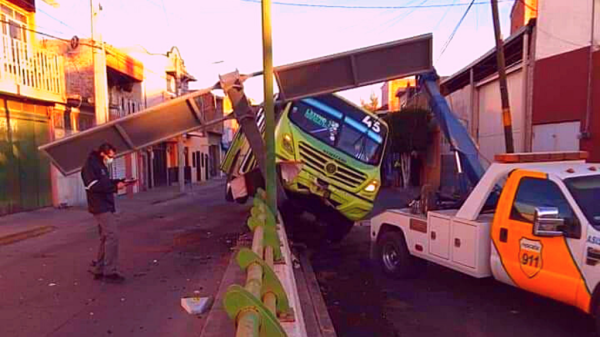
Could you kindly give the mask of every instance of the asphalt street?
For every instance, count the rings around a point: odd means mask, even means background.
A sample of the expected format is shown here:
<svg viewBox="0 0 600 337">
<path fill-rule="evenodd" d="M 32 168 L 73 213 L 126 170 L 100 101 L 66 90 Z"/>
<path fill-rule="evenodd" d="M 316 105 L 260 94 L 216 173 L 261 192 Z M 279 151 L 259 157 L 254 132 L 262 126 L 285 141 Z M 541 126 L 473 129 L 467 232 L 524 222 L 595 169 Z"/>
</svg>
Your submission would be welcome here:
<svg viewBox="0 0 600 337">
<path fill-rule="evenodd" d="M 226 203 L 223 196 L 223 181 L 196 188 L 193 194 L 159 202 L 135 203 L 120 214 L 120 267 L 127 280 L 122 284 L 113 284 L 94 280 L 87 270 L 96 253 L 98 238 L 97 228 L 91 217 L 83 217 L 88 220 L 59 227 L 54 232 L 0 248 L 0 337 L 41 336 L 198 336 L 206 317 L 189 315 L 180 307 L 180 297 L 193 295 L 208 296 L 215 294 L 248 212 L 248 206 Z"/>
<path fill-rule="evenodd" d="M 349 235 L 341 244 L 321 247 L 313 250 L 311 260 L 338 337 L 392 337 L 396 336 L 425 337 L 443 336 L 448 337 L 505 337 L 526 336 L 531 337 L 596 336 L 593 318 L 574 308 L 500 283 L 492 279 L 476 279 L 430 263 L 425 273 L 417 278 L 406 280 L 390 279 L 380 273 L 369 260 L 369 227 L 355 227 Z M 383 193 L 376 208 L 377 213 L 391 207 L 397 207 L 410 198 L 401 196 L 399 191 L 389 190 Z"/>
</svg>

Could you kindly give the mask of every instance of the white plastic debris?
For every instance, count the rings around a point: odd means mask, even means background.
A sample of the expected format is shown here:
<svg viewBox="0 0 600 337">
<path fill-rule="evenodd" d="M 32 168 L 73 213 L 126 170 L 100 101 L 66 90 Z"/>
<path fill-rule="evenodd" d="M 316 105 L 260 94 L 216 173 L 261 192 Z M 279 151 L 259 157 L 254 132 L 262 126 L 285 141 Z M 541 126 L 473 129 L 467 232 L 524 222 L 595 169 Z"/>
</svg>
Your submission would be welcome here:
<svg viewBox="0 0 600 337">
<path fill-rule="evenodd" d="M 211 306 L 213 302 L 213 297 L 212 296 L 208 297 L 187 297 L 181 298 L 181 305 L 189 314 L 196 315 L 205 313 Z"/>
<path fill-rule="evenodd" d="M 48 285 L 49 287 L 53 287 L 56 286 L 56 283 L 49 283 Z"/>
</svg>

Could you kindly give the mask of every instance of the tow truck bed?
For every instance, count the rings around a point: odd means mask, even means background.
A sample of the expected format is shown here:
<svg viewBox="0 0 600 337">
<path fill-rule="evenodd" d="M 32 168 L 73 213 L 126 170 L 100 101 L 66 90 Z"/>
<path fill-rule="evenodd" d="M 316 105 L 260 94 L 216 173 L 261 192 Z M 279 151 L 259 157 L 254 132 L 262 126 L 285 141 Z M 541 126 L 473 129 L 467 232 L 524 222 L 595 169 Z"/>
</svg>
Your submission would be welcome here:
<svg viewBox="0 0 600 337">
<path fill-rule="evenodd" d="M 390 226 L 402 229 L 409 250 L 412 255 L 433 262 L 478 278 L 489 277 L 491 273 L 489 257 L 491 252 L 490 233 L 491 224 L 493 220 L 493 214 L 482 214 L 475 220 L 466 220 L 455 217 L 459 210 L 448 210 L 432 211 L 425 215 L 411 213 L 410 209 L 393 209 L 372 218 L 372 246 L 376 244 L 375 240 L 382 226 Z M 376 252 L 373 247 L 372 253 Z"/>
</svg>

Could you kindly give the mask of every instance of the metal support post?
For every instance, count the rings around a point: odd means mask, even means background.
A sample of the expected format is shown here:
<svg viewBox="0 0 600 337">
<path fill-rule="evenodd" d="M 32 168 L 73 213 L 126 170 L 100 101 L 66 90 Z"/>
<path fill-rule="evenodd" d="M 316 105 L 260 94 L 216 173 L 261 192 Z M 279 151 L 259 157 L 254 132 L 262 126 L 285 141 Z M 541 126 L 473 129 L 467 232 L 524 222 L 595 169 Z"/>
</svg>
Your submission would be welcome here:
<svg viewBox="0 0 600 337">
<path fill-rule="evenodd" d="M 506 148 L 506 153 L 514 153 L 514 147 L 512 127 L 512 120 L 509 99 L 505 67 L 505 61 L 503 43 L 501 35 L 498 10 L 498 5 L 497 0 L 491 0 L 492 11 L 497 53 L 497 65 L 499 77 L 499 83 L 502 106 L 502 119 L 503 123 Z"/>
<path fill-rule="evenodd" d="M 90 0 L 91 16 L 92 50 L 94 73 L 94 101 L 96 125 L 104 124 L 109 121 L 108 102 L 107 75 L 106 66 L 106 55 L 102 35 L 99 29 L 99 19 L 102 8 L 98 0 Z"/>
<path fill-rule="evenodd" d="M 185 162 L 184 157 L 184 151 L 183 136 L 179 136 L 178 139 L 178 172 L 178 177 L 179 189 L 181 193 L 185 192 L 185 186 L 184 165 Z"/>
<path fill-rule="evenodd" d="M 266 166 L 265 178 L 267 197 L 267 204 L 273 213 L 277 214 L 277 182 L 275 162 L 275 123 L 273 95 L 273 73 L 272 50 L 271 25 L 271 14 L 270 10 L 271 4 L 271 0 L 262 0 L 262 22 L 263 44 L 263 62 L 264 100 L 265 124 Z"/>
</svg>

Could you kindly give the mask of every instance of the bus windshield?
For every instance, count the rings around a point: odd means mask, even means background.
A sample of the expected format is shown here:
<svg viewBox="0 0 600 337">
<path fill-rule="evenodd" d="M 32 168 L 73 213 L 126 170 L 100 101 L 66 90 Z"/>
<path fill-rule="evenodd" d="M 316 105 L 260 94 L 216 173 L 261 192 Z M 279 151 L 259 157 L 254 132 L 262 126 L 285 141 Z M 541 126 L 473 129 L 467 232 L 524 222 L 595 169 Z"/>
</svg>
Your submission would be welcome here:
<svg viewBox="0 0 600 337">
<path fill-rule="evenodd" d="M 348 155 L 365 163 L 373 165 L 378 165 L 381 159 L 387 133 L 386 126 L 376 118 L 370 116 L 360 109 L 333 95 L 326 95 L 313 98 L 307 98 L 294 103 L 289 114 L 290 120 L 297 126 L 305 132 L 324 143 L 341 151 Z"/>
</svg>

